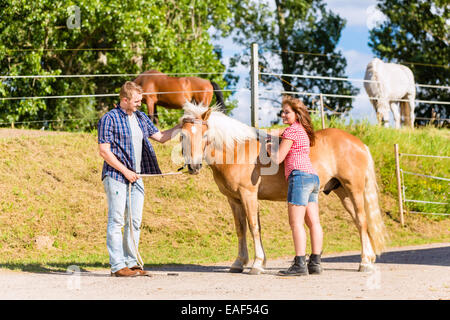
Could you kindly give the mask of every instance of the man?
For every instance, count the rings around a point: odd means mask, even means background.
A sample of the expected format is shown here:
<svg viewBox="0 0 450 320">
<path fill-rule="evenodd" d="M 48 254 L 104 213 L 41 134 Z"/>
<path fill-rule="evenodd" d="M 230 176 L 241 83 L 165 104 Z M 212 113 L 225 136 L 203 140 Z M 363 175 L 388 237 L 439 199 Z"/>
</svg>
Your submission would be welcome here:
<svg viewBox="0 0 450 320">
<path fill-rule="evenodd" d="M 136 109 L 141 105 L 142 95 L 142 87 L 128 80 L 122 87 L 119 95 L 120 103 L 101 118 L 98 124 L 98 140 L 100 156 L 104 159 L 102 174 L 102 179 L 107 196 L 108 206 L 107 244 L 110 260 L 112 276 L 123 277 L 131 277 L 149 274 L 138 266 L 137 255 L 144 198 L 144 186 L 139 174 L 156 174 L 161 173 L 154 150 L 148 138 L 163 143 L 174 137 L 181 126 L 177 125 L 171 129 L 161 132 L 156 128 L 147 115 Z M 131 204 L 132 218 L 132 227 L 125 217 L 130 202 Z M 128 198 L 128 186 L 131 182 L 131 201 Z M 136 246 L 132 241 L 129 227 L 132 228 Z M 122 236 L 122 226 L 125 230 Z"/>
</svg>

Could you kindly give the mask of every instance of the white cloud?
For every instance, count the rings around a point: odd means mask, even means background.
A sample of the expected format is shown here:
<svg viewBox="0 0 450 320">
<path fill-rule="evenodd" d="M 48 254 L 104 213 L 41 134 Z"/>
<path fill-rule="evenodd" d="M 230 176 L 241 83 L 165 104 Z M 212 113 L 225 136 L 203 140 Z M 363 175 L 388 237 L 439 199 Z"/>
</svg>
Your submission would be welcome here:
<svg viewBox="0 0 450 320">
<path fill-rule="evenodd" d="M 347 20 L 347 31 L 349 26 L 354 26 L 368 28 L 368 21 L 373 21 L 368 19 L 373 12 L 370 7 L 376 5 L 376 0 L 327 0 L 327 8 L 337 13 Z M 346 74 L 351 78 L 363 79 L 366 66 L 372 58 L 372 55 L 347 47 L 338 49 L 343 52 L 347 62 L 347 67 Z M 376 123 L 376 118 L 374 110 L 367 96 L 362 82 L 353 82 L 354 86 L 360 88 L 360 93 L 354 101 L 353 108 L 350 113 L 351 118 L 360 120 L 367 119 L 372 123 Z M 259 126 L 269 126 L 270 122 L 276 119 L 279 106 L 275 105 L 270 100 L 264 100 L 265 97 L 280 99 L 279 95 L 274 94 L 270 96 L 266 93 L 260 92 Z M 238 105 L 233 111 L 231 115 L 234 118 L 247 124 L 251 124 L 250 96 L 250 92 L 236 92 L 233 97 L 238 101 Z M 222 62 L 228 67 L 230 56 L 249 48 L 243 48 L 233 43 L 231 37 L 227 39 L 221 39 L 214 44 L 221 46 L 223 54 Z M 240 75 L 241 79 L 236 86 L 239 89 L 245 89 L 249 73 L 248 67 L 238 66 L 236 73 Z M 260 82 L 260 90 L 264 90 L 264 86 Z M 275 91 L 279 88 L 273 88 Z"/>
<path fill-rule="evenodd" d="M 353 108 L 349 114 L 349 117 L 355 120 L 361 120 L 366 119 L 371 123 L 376 123 L 376 116 L 373 108 L 363 86 L 363 82 L 357 81 L 351 83 L 356 87 L 360 89 L 360 92 L 355 99 L 353 103 Z M 346 50 L 340 48 L 346 58 L 348 63 L 346 73 L 350 78 L 363 79 L 366 67 L 372 58 L 372 55 L 363 53 L 356 50 Z M 263 92 L 266 88 L 260 82 L 259 106 L 260 104 L 259 116 L 260 120 L 258 122 L 260 127 L 269 126 L 271 122 L 277 118 L 277 112 L 280 105 L 276 105 L 271 101 L 263 98 L 281 99 L 279 94 Z M 232 111 L 232 117 L 241 121 L 247 124 L 251 124 L 250 92 L 238 92 L 234 95 L 238 102 L 238 106 Z M 283 90 L 282 85 L 273 85 L 272 91 Z M 245 86 L 242 78 L 237 87 L 242 88 Z"/>
<path fill-rule="evenodd" d="M 355 81 L 351 83 L 361 90 L 353 102 L 353 107 L 349 114 L 349 118 L 356 120 L 360 120 L 367 119 L 370 123 L 375 124 L 376 122 L 376 115 L 373 107 L 367 95 L 362 81 Z M 363 80 L 367 64 L 373 59 L 372 55 L 360 52 L 356 50 L 342 50 L 347 62 L 346 74 L 351 78 Z"/>
<path fill-rule="evenodd" d="M 370 54 L 363 53 L 353 49 L 349 50 L 344 50 L 343 48 L 339 48 L 343 53 L 347 61 L 346 74 L 350 77 L 363 79 L 365 71 L 367 65 L 374 57 Z"/>
<path fill-rule="evenodd" d="M 238 102 L 238 106 L 232 111 L 231 116 L 236 119 L 240 121 L 249 125 L 251 124 L 250 96 L 250 92 L 244 92 L 243 91 L 235 93 L 234 97 Z"/>
<path fill-rule="evenodd" d="M 376 8 L 376 0 L 356 0 L 352 1 L 344 0 L 329 0 L 325 1 L 329 9 L 347 20 L 347 27 L 352 26 L 362 27 L 366 27 L 369 29 L 373 28 L 376 24 L 384 20 L 385 16 L 378 10 Z"/>
<path fill-rule="evenodd" d="M 368 29 L 372 29 L 383 23 L 383 22 L 387 20 L 387 18 L 381 11 L 377 9 L 375 5 L 370 5 L 366 10 L 366 18 L 367 16 L 366 24 L 368 28 Z"/>
<path fill-rule="evenodd" d="M 353 103 L 353 107 L 349 114 L 349 118 L 356 120 L 361 120 L 366 119 L 372 124 L 376 124 L 377 122 L 376 118 L 376 114 L 372 105 L 363 87 L 361 86 L 360 92 L 355 99 Z"/>
<path fill-rule="evenodd" d="M 264 92 L 260 92 L 259 106 L 258 115 L 258 127 L 266 127 L 271 125 L 271 121 L 277 120 L 278 116 L 277 114 L 279 110 L 280 106 L 268 100 L 261 98 L 265 96 Z M 236 119 L 251 126 L 251 95 L 250 91 L 244 92 L 241 91 L 235 94 L 235 97 L 238 102 L 238 106 L 232 111 L 231 116 Z M 265 88 L 260 87 L 261 91 Z"/>
</svg>

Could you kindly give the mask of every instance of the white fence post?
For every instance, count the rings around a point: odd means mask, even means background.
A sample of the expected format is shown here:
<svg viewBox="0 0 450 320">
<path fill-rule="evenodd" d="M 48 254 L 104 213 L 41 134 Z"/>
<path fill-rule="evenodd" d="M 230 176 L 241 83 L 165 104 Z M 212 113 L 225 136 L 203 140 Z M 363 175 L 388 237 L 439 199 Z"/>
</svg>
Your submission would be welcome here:
<svg viewBox="0 0 450 320">
<path fill-rule="evenodd" d="M 323 96 L 321 92 L 320 95 L 320 109 L 322 125 L 322 129 L 325 129 L 325 122 L 324 111 Z"/>
<path fill-rule="evenodd" d="M 252 43 L 251 50 L 251 125 L 256 128 L 258 128 L 258 111 L 259 99 L 258 82 L 259 71 L 258 50 L 258 43 Z"/>
<path fill-rule="evenodd" d="M 400 166 L 399 161 L 399 157 L 398 144 L 394 144 L 395 157 L 396 173 L 397 182 L 398 196 L 398 202 L 400 217 L 400 221 L 402 226 L 404 226 L 403 206 L 402 196 L 401 183 Z"/>
</svg>

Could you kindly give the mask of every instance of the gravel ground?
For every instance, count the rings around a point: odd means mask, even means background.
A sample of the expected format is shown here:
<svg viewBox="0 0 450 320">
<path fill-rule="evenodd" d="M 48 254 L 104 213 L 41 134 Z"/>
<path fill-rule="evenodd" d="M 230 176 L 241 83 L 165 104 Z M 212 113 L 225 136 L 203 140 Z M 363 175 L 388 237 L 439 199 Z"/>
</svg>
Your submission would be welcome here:
<svg viewBox="0 0 450 320">
<path fill-rule="evenodd" d="M 51 299 L 64 300 L 68 299 L 107 300 L 111 299 L 192 300 L 299 300 L 312 299 L 316 300 L 341 299 L 345 300 L 370 299 L 398 299 L 402 300 L 419 299 L 431 300 L 450 299 L 450 242 L 430 245 L 396 248 L 391 248 L 379 258 L 374 273 L 358 273 L 359 252 L 323 256 L 324 271 L 322 275 L 311 275 L 303 277 L 280 277 L 275 274 L 290 265 L 289 259 L 269 260 L 267 264 L 266 273 L 258 276 L 249 275 L 247 268 L 243 274 L 232 274 L 227 272 L 231 262 L 208 265 L 182 265 L 147 268 L 153 277 L 125 278 L 110 278 L 109 270 L 57 273 L 36 273 L 12 271 L 0 269 L 0 299 Z"/>
</svg>

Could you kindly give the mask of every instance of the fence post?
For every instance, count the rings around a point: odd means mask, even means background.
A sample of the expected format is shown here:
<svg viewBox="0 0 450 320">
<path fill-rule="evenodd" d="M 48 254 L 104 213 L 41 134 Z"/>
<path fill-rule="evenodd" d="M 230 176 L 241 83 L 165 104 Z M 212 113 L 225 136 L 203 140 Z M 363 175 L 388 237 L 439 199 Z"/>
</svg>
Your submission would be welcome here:
<svg viewBox="0 0 450 320">
<path fill-rule="evenodd" d="M 401 185 L 400 165 L 399 162 L 399 155 L 398 144 L 394 144 L 395 155 L 396 175 L 397 182 L 398 196 L 398 202 L 400 217 L 400 221 L 402 226 L 404 226 L 403 206 L 402 194 Z"/>
<path fill-rule="evenodd" d="M 325 129 L 325 120 L 324 113 L 323 96 L 321 92 L 320 94 L 320 107 L 321 117 L 322 125 L 322 129 Z"/>
<path fill-rule="evenodd" d="M 259 72 L 258 65 L 259 67 L 258 54 L 258 43 L 252 43 L 251 50 L 251 107 L 251 125 L 256 128 L 258 128 L 258 104 L 259 106 L 258 97 L 259 94 L 258 89 L 258 78 Z"/>
</svg>

